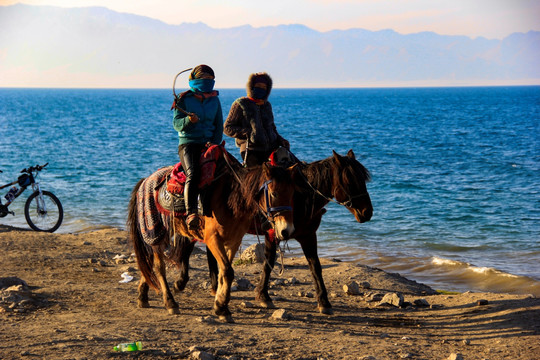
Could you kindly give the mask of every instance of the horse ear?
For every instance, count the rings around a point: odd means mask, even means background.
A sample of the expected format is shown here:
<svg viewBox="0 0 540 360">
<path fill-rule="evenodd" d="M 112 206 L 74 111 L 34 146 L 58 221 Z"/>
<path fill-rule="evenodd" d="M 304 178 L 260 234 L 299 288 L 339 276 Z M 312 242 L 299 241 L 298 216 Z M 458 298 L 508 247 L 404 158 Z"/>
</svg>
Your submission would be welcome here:
<svg viewBox="0 0 540 360">
<path fill-rule="evenodd" d="M 288 170 L 294 173 L 298 172 L 299 170 L 299 166 L 298 168 L 299 163 L 297 163 L 293 165 L 288 168 Z"/>
<path fill-rule="evenodd" d="M 333 150 L 332 149 L 333 156 L 335 160 L 337 163 L 337 164 L 341 165 L 342 164 L 340 155 Z"/>
<path fill-rule="evenodd" d="M 291 172 L 291 176 L 295 185 L 295 191 L 302 192 L 304 193 L 309 191 L 309 189 L 306 185 L 306 178 L 301 174 L 301 170 L 300 163 L 296 163 L 288 168 L 287 170 Z"/>
<path fill-rule="evenodd" d="M 348 157 L 354 159 L 355 159 L 355 155 L 352 149 L 350 149 L 347 154 Z"/>
<path fill-rule="evenodd" d="M 287 169 L 291 174 L 291 175 L 294 180 L 297 176 L 300 170 L 299 166 L 299 163 L 297 163 L 293 165 L 287 168 Z"/>
</svg>

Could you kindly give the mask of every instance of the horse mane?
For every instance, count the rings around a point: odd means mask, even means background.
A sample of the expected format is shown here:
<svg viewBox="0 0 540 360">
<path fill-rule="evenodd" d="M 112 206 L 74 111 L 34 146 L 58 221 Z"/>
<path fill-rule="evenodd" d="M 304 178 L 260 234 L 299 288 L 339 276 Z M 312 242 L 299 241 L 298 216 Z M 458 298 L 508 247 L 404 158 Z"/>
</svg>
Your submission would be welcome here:
<svg viewBox="0 0 540 360">
<path fill-rule="evenodd" d="M 347 156 L 343 156 L 345 157 L 341 157 L 341 161 L 347 164 L 343 167 L 345 168 L 350 167 L 351 170 L 352 168 L 352 175 L 356 175 L 352 177 L 356 179 L 356 180 L 360 180 L 365 183 L 371 181 L 371 175 L 368 169 L 364 167 L 361 163 L 354 158 L 351 158 Z"/>
<path fill-rule="evenodd" d="M 360 185 L 360 182 L 367 182 L 371 181 L 371 175 L 368 169 L 355 159 L 348 156 L 339 156 L 340 159 L 339 164 L 334 157 L 331 156 L 325 159 L 306 164 L 302 164 L 302 172 L 314 187 L 323 192 L 332 190 L 328 188 L 329 181 L 328 180 L 333 178 L 334 174 L 334 168 L 338 167 L 339 168 L 346 171 L 350 175 L 341 180 L 345 183 L 349 183 L 352 181 L 356 181 L 356 186 Z"/>
<path fill-rule="evenodd" d="M 244 214 L 254 212 L 258 209 L 258 203 L 261 185 L 267 180 L 265 173 L 264 165 L 250 168 L 241 168 L 236 170 L 241 182 L 234 179 L 231 185 L 231 191 L 228 197 L 227 203 L 235 216 Z M 276 166 L 268 166 L 269 178 L 273 179 L 278 182 L 290 182 L 291 178 L 289 172 L 284 168 Z"/>
<path fill-rule="evenodd" d="M 333 175 L 333 166 L 332 157 L 325 159 L 316 161 L 311 163 L 303 164 L 302 172 L 306 177 L 311 184 L 316 188 L 322 191 L 326 190 L 326 184 L 328 183 L 328 179 L 331 179 Z"/>
</svg>

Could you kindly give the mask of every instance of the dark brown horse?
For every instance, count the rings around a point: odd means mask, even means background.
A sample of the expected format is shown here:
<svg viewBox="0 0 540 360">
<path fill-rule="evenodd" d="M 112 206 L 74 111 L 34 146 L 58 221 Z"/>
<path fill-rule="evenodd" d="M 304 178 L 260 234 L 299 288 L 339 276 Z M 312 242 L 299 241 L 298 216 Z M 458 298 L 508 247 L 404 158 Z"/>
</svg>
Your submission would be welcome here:
<svg viewBox="0 0 540 360">
<path fill-rule="evenodd" d="M 148 231 L 147 212 L 151 211 L 146 205 L 154 196 L 143 192 L 146 179 L 141 180 L 134 188 L 129 205 L 128 226 L 130 237 L 134 247 L 141 275 L 138 300 L 138 307 L 148 307 L 148 291 L 150 287 L 162 292 L 165 306 L 170 313 L 178 313 L 178 305 L 171 294 L 166 278 L 165 266 L 167 261 L 182 265 L 181 279 L 175 283 L 175 289 L 182 290 L 187 280 L 188 261 L 180 262 L 191 254 L 194 245 L 188 239 L 202 239 L 217 262 L 219 268 L 214 307 L 214 312 L 224 320 L 233 321 L 228 307 L 232 282 L 234 277 L 232 262 L 244 235 L 248 230 L 257 211 L 263 209 L 274 229 L 278 238 L 284 240 L 294 232 L 293 215 L 291 209 L 294 191 L 294 178 L 297 168 L 287 169 L 265 165 L 255 168 L 245 169 L 239 163 L 228 160 L 227 165 L 207 191 L 211 211 L 205 210 L 203 231 L 199 233 L 193 233 L 188 230 L 184 218 L 161 214 L 157 219 L 156 224 L 152 224 L 151 229 L 165 229 L 148 244 L 143 235 Z M 227 159 L 233 159 L 230 155 L 226 154 Z"/>
<path fill-rule="evenodd" d="M 308 190 L 295 192 L 294 199 L 294 221 L 295 231 L 291 237 L 296 239 L 300 244 L 307 260 L 315 283 L 319 312 L 326 314 L 333 314 L 322 275 L 322 270 L 317 249 L 317 232 L 323 215 L 326 211 L 325 207 L 330 201 L 334 201 L 346 207 L 355 217 L 358 222 L 362 223 L 370 220 L 373 212 L 372 204 L 365 184 L 370 180 L 370 172 L 357 160 L 351 149 L 346 156 L 340 156 L 334 150 L 332 156 L 326 159 L 307 164 L 299 164 Z M 255 297 L 261 306 L 271 308 L 275 307 L 268 293 L 268 287 L 271 271 L 275 263 L 277 242 L 271 241 L 265 235 L 265 252 L 266 262 L 263 268 L 259 283 L 255 290 Z M 216 269 L 215 263 L 209 253 L 209 264 L 213 289 L 217 288 L 215 275 Z"/>
<path fill-rule="evenodd" d="M 310 267 L 315 284 L 319 311 L 325 314 L 333 314 L 322 275 L 322 270 L 317 251 L 317 237 L 316 232 L 319 226 L 323 215 L 326 211 L 324 207 L 333 199 L 338 203 L 346 207 L 355 217 L 358 222 L 362 223 L 370 220 L 373 212 L 372 204 L 365 183 L 371 180 L 369 172 L 356 158 L 351 149 L 346 156 L 340 156 L 335 151 L 331 157 L 302 166 L 301 171 L 306 178 L 310 189 L 306 192 L 296 192 L 294 198 L 294 223 L 296 231 L 292 236 L 299 242 Z M 263 268 L 259 284 L 255 291 L 255 297 L 262 306 L 269 307 L 274 306 L 268 292 L 268 284 L 271 271 L 275 263 L 277 244 L 266 237 L 265 248 L 266 264 Z"/>
</svg>

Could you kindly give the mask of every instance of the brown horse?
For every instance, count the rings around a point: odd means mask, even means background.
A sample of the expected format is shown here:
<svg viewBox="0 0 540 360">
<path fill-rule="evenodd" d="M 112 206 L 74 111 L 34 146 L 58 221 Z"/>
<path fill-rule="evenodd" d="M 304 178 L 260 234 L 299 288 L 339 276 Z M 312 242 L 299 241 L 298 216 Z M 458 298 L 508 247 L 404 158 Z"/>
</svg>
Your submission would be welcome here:
<svg viewBox="0 0 540 360">
<path fill-rule="evenodd" d="M 261 209 L 272 225 L 278 238 L 282 240 L 287 240 L 294 231 L 292 208 L 296 167 L 287 169 L 266 165 L 248 169 L 243 168 L 230 154 L 226 153 L 224 159 L 219 161 L 228 163 L 206 192 L 211 210 L 205 209 L 203 230 L 199 233 L 190 232 L 185 223 L 185 218 L 162 214 L 153 218 L 157 222 L 150 227 L 155 235 L 150 245 L 144 236 L 148 230 L 148 199 L 153 200 L 153 194 L 144 193 L 146 179 L 140 180 L 132 192 L 128 214 L 128 226 L 130 237 L 134 247 L 141 275 L 138 300 L 138 307 L 149 307 L 148 298 L 149 286 L 162 291 L 165 306 L 170 313 L 178 313 L 178 305 L 171 294 L 166 278 L 165 266 L 167 261 L 183 266 L 180 280 L 175 283 L 175 289 L 181 290 L 187 281 L 187 262 L 180 264 L 178 260 L 189 256 L 194 246 L 188 239 L 201 238 L 217 261 L 219 268 L 215 300 L 213 307 L 215 314 L 228 321 L 233 321 L 228 305 L 230 298 L 231 285 L 234 278 L 232 262 L 241 242 L 243 236 L 248 230 L 256 213 Z"/>
<path fill-rule="evenodd" d="M 341 156 L 334 151 L 332 156 L 326 159 L 307 164 L 300 164 L 304 184 L 307 185 L 307 191 L 296 191 L 294 197 L 294 221 L 295 231 L 291 237 L 296 239 L 300 244 L 307 260 L 315 283 L 319 311 L 324 314 L 332 314 L 333 310 L 328 298 L 327 292 L 322 275 L 322 270 L 317 249 L 317 232 L 323 215 L 326 211 L 325 207 L 330 201 L 334 201 L 346 207 L 355 217 L 358 222 L 362 223 L 370 220 L 373 212 L 372 204 L 366 186 L 366 182 L 370 181 L 370 172 L 357 160 L 351 149 L 346 156 Z M 268 293 L 268 284 L 271 272 L 275 263 L 277 245 L 280 241 L 271 241 L 266 234 L 265 239 L 265 260 L 259 283 L 255 290 L 255 297 L 261 306 L 273 309 L 274 305 Z M 208 253 L 208 261 L 211 275 L 212 287 L 216 289 L 216 265 L 210 253 Z"/>
</svg>

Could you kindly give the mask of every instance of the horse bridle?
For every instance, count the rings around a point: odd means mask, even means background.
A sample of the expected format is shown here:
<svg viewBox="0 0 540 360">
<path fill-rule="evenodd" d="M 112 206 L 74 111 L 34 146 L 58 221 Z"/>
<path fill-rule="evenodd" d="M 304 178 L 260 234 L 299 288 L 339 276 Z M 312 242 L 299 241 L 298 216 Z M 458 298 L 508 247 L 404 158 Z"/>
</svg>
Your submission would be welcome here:
<svg viewBox="0 0 540 360">
<path fill-rule="evenodd" d="M 266 209 L 262 209 L 265 211 L 265 215 L 270 222 L 273 222 L 274 217 L 278 215 L 283 212 L 289 211 L 293 211 L 293 208 L 290 206 L 284 206 L 272 207 L 270 204 L 270 200 L 269 196 L 268 185 L 274 180 L 268 180 L 260 187 L 259 192 L 264 191 L 265 201 L 266 205 Z"/>
<path fill-rule="evenodd" d="M 314 187 L 305 176 L 302 172 L 300 172 L 305 181 L 314 192 L 322 197 L 326 200 L 330 202 L 330 201 L 349 208 L 353 208 L 352 203 L 353 199 L 362 197 L 369 196 L 368 192 L 364 192 L 353 196 L 349 195 L 345 189 L 341 184 L 338 184 L 342 189 L 347 196 L 348 200 L 341 202 L 336 199 L 334 199 L 337 186 L 333 188 L 332 193 L 332 197 L 328 197 L 319 190 Z"/>
<path fill-rule="evenodd" d="M 335 198 L 335 189 L 338 187 L 336 186 L 332 192 L 332 194 L 333 198 L 326 198 L 332 201 L 333 201 L 338 204 L 343 206 L 353 208 L 352 203 L 353 199 L 369 196 L 368 192 L 364 192 L 353 196 L 349 195 L 343 186 L 344 185 L 339 184 L 339 185 L 348 198 L 349 199 L 343 202 L 339 202 L 336 198 L 336 200 L 332 199 Z"/>
<path fill-rule="evenodd" d="M 274 217 L 278 215 L 279 213 L 287 211 L 291 211 L 294 209 L 290 206 L 271 207 L 269 199 L 268 185 L 273 181 L 268 179 L 261 187 L 258 192 L 264 191 L 266 206 L 265 210 L 259 203 L 258 205 L 262 214 L 264 215 L 268 222 L 274 226 Z M 226 163 L 233 174 L 236 180 L 242 185 L 242 182 L 240 178 L 232 166 L 228 157 L 228 153 L 224 151 L 224 158 Z"/>
</svg>

